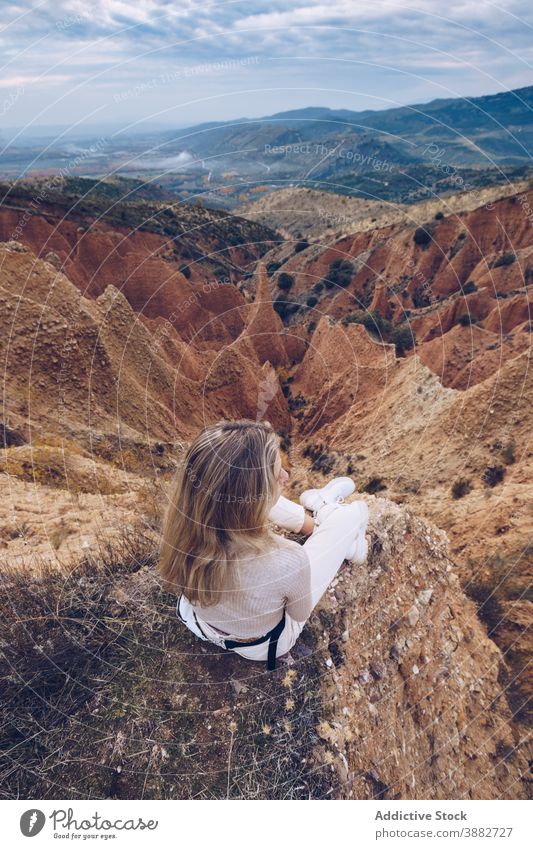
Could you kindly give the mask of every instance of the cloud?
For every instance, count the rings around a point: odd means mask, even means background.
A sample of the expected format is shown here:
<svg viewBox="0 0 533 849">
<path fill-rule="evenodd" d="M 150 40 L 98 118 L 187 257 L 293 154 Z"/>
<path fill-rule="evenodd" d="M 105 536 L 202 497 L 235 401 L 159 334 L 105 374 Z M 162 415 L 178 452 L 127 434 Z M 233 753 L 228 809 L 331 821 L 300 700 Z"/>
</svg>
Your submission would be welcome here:
<svg viewBox="0 0 533 849">
<path fill-rule="evenodd" d="M 0 44 L 7 59 L 2 88 L 10 88 L 17 79 L 42 78 L 38 105 L 29 93 L 15 103 L 9 115 L 28 122 L 38 106 L 50 123 L 80 119 L 91 110 L 135 120 L 150 108 L 159 113 L 183 107 L 185 123 L 194 112 L 194 119 L 206 120 L 227 110 L 227 116 L 267 113 L 262 104 L 278 102 L 274 111 L 314 104 L 364 108 L 370 96 L 406 103 L 437 97 L 489 92 L 533 83 L 531 44 L 533 17 L 529 0 L 504 0 L 480 3 L 476 0 L 449 0 L 441 7 L 432 0 L 375 0 L 371 2 L 308 0 L 182 0 L 178 3 L 160 0 L 58 0 L 53 4 L 25 0 L 2 7 L 4 24 L 0 31 Z M 170 69 L 252 55 L 259 57 L 259 62 L 246 68 L 225 70 L 215 78 L 182 79 L 179 85 L 160 87 L 153 97 L 122 104 L 118 113 L 113 108 L 113 93 L 132 88 Z M 207 104 L 203 115 L 191 105 L 195 102 Z M 49 102 L 40 94 L 48 81 L 50 92 Z M 254 92 L 272 89 L 272 95 L 259 98 Z"/>
</svg>

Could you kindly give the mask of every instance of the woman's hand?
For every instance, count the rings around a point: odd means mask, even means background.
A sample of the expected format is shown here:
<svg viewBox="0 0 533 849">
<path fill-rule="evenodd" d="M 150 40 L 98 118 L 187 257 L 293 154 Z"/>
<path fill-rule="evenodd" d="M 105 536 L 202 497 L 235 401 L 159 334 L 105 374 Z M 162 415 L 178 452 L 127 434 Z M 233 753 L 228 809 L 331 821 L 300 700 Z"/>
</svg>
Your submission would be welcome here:
<svg viewBox="0 0 533 849">
<path fill-rule="evenodd" d="M 314 518 L 310 515 L 306 513 L 305 515 L 304 522 L 300 531 L 303 535 L 311 535 L 315 528 Z"/>
</svg>

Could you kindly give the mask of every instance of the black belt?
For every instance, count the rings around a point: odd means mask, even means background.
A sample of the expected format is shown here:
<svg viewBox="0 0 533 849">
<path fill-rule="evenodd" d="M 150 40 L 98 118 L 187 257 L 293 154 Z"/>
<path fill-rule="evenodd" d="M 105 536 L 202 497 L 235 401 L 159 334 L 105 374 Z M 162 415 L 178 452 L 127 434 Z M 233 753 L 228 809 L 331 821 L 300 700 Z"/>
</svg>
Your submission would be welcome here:
<svg viewBox="0 0 533 849">
<path fill-rule="evenodd" d="M 273 629 L 263 636 L 251 642 L 243 642 L 232 640 L 225 640 L 225 649 L 230 650 L 237 648 L 244 648 L 259 645 L 269 640 L 267 659 L 267 668 L 270 672 L 276 668 L 276 656 L 278 640 L 285 626 L 286 619 L 284 610 L 282 618 Z"/>
<path fill-rule="evenodd" d="M 248 642 L 232 640 L 224 640 L 224 648 L 227 650 L 232 650 L 236 648 L 243 648 L 257 646 L 269 640 L 267 659 L 267 670 L 272 672 L 276 667 L 276 657 L 278 641 L 286 622 L 286 616 L 284 610 L 282 618 L 273 629 L 263 636 L 253 641 Z M 204 632 L 201 627 L 195 612 L 193 611 L 194 619 L 200 631 L 208 641 L 210 639 Z M 187 624 L 181 615 L 179 607 L 182 596 L 180 595 L 177 605 L 177 613 L 179 618 L 185 625 Z"/>
</svg>

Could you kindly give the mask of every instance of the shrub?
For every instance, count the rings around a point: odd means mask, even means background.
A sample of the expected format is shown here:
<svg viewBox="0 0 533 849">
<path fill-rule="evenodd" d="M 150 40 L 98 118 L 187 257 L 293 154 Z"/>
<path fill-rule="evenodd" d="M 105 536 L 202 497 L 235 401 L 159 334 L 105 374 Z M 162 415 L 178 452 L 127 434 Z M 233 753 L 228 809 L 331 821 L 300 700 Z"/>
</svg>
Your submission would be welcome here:
<svg viewBox="0 0 533 849">
<path fill-rule="evenodd" d="M 319 293 L 323 291 L 324 287 L 324 283 L 320 281 L 316 283 L 313 288 L 316 293 Z"/>
<path fill-rule="evenodd" d="M 380 336 L 387 335 L 391 330 L 391 325 L 389 321 L 381 316 L 378 312 L 372 311 L 374 312 L 367 312 L 363 314 L 362 323 L 367 330 Z"/>
<path fill-rule="evenodd" d="M 403 356 L 405 352 L 412 349 L 415 345 L 416 339 L 413 331 L 408 323 L 397 326 L 393 329 L 390 337 L 390 341 L 395 344 L 397 356 Z"/>
<path fill-rule="evenodd" d="M 504 466 L 500 465 L 496 465 L 487 467 L 483 473 L 482 479 L 485 484 L 490 487 L 494 487 L 503 480 L 505 474 L 505 470 Z"/>
<path fill-rule="evenodd" d="M 373 476 L 362 486 L 362 491 L 366 492 L 369 494 L 375 494 L 375 493 L 386 489 L 387 487 L 382 478 Z"/>
<path fill-rule="evenodd" d="M 302 240 L 298 242 L 297 242 L 294 248 L 295 252 L 300 252 L 304 250 L 309 246 L 309 242 L 306 240 Z"/>
<path fill-rule="evenodd" d="M 342 320 L 342 325 L 347 325 L 351 323 L 356 323 L 361 324 L 370 332 L 380 336 L 385 336 L 389 334 L 391 330 L 391 324 L 388 320 L 383 318 L 378 312 L 374 311 L 370 312 L 359 311 L 345 316 Z"/>
<path fill-rule="evenodd" d="M 294 284 L 294 277 L 286 272 L 283 272 L 279 274 L 277 281 L 278 288 L 285 291 L 289 290 Z"/>
<path fill-rule="evenodd" d="M 352 263 L 347 260 L 339 258 L 335 258 L 330 265 L 328 277 L 332 282 L 333 285 L 344 287 L 348 286 L 351 281 L 354 271 Z"/>
<path fill-rule="evenodd" d="M 307 298 L 306 303 L 308 307 L 315 307 L 318 302 L 318 298 L 313 295 L 312 295 Z"/>
<path fill-rule="evenodd" d="M 296 303 L 280 299 L 273 302 L 273 307 L 274 309 L 282 320 L 286 319 L 293 314 L 298 310 L 300 305 Z"/>
<path fill-rule="evenodd" d="M 284 431 L 279 435 L 281 436 L 280 443 L 280 448 L 287 453 L 290 449 L 292 444 L 292 439 L 290 433 Z"/>
<path fill-rule="evenodd" d="M 516 256 L 514 252 L 505 252 L 497 258 L 492 264 L 492 268 L 496 268 L 504 266 L 508 266 L 514 263 L 516 259 Z"/>
<path fill-rule="evenodd" d="M 470 314 L 466 313 L 461 315 L 456 319 L 455 323 L 464 326 L 469 326 L 477 323 L 479 320 L 478 318 Z"/>
<path fill-rule="evenodd" d="M 298 395 L 294 397 L 290 396 L 288 400 L 288 406 L 291 413 L 301 410 L 304 407 L 309 403 L 300 392 Z M 304 456 L 309 456 L 304 453 Z"/>
<path fill-rule="evenodd" d="M 464 285 L 463 290 L 463 294 L 470 294 L 474 292 L 478 291 L 478 287 L 476 285 L 473 281 L 469 281 Z"/>
<path fill-rule="evenodd" d="M 188 280 L 191 276 L 191 272 L 189 266 L 184 265 L 186 266 L 182 266 L 179 268 L 179 272 L 184 275 Z"/>
<path fill-rule="evenodd" d="M 457 500 L 463 497 L 468 494 L 471 490 L 471 486 L 469 480 L 461 478 L 454 482 L 451 489 L 452 498 Z"/>
<path fill-rule="evenodd" d="M 362 323 L 362 318 L 364 314 L 362 310 L 358 312 L 350 313 L 342 318 L 341 323 L 346 326 L 351 323 Z"/>
<path fill-rule="evenodd" d="M 435 215 L 435 220 L 441 220 L 444 218 L 444 214 L 442 211 L 438 211 Z"/>
<path fill-rule="evenodd" d="M 425 287 L 415 287 L 415 288 L 412 294 L 412 299 L 414 307 L 418 309 L 426 307 L 430 305 L 431 301 Z"/>
<path fill-rule="evenodd" d="M 421 246 L 421 247 L 426 246 L 431 242 L 432 234 L 430 229 L 422 227 L 417 227 L 414 233 L 413 239 L 416 245 Z"/>
<path fill-rule="evenodd" d="M 332 454 L 326 451 L 324 446 L 321 444 L 319 445 L 308 445 L 303 452 L 303 456 L 312 460 L 310 468 L 314 471 L 319 471 L 323 474 L 326 475 L 330 474 L 334 467 L 335 463 L 335 456 Z"/>
<path fill-rule="evenodd" d="M 270 262 L 266 267 L 267 273 L 269 276 L 275 273 L 279 268 L 281 264 L 280 262 Z"/>
</svg>

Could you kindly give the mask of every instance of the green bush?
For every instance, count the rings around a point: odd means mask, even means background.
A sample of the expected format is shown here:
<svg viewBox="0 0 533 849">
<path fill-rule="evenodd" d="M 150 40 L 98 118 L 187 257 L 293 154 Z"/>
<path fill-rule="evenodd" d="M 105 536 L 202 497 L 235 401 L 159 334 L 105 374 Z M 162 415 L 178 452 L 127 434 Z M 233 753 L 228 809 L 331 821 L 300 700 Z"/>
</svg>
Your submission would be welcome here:
<svg viewBox="0 0 533 849">
<path fill-rule="evenodd" d="M 415 335 L 409 324 L 405 323 L 393 328 L 391 333 L 390 340 L 396 347 L 396 356 L 403 356 L 405 352 L 414 348 L 416 342 Z"/>
<path fill-rule="evenodd" d="M 451 490 L 452 498 L 456 500 L 461 498 L 468 494 L 471 490 L 470 482 L 467 479 L 461 478 L 453 483 Z"/>
<path fill-rule="evenodd" d="M 285 320 L 293 314 L 298 310 L 300 305 L 296 303 L 280 299 L 274 300 L 273 307 L 274 309 L 282 320 Z"/>
<path fill-rule="evenodd" d="M 419 227 L 415 231 L 413 237 L 415 244 L 422 247 L 428 245 L 431 241 L 432 235 L 431 228 Z"/>
<path fill-rule="evenodd" d="M 412 294 L 412 299 L 414 307 L 418 309 L 430 306 L 431 302 L 429 295 L 427 293 L 427 287 L 415 287 L 415 288 Z"/>
<path fill-rule="evenodd" d="M 485 484 L 490 487 L 494 487 L 503 480 L 505 473 L 505 467 L 501 465 L 497 465 L 493 466 L 490 466 L 486 468 L 482 476 L 482 479 Z"/>
<path fill-rule="evenodd" d="M 309 246 L 309 242 L 306 240 L 302 240 L 298 242 L 297 242 L 294 248 L 295 252 L 300 252 L 304 250 Z"/>
<path fill-rule="evenodd" d="M 358 312 L 350 313 L 342 318 L 341 323 L 345 326 L 352 323 L 362 323 L 362 318 L 364 314 L 363 310 Z"/>
<path fill-rule="evenodd" d="M 477 317 L 467 313 L 461 315 L 456 319 L 455 323 L 464 326 L 468 326 L 476 324 L 479 320 Z"/>
<path fill-rule="evenodd" d="M 289 290 L 294 284 L 294 277 L 286 272 L 283 272 L 279 274 L 277 281 L 278 288 L 285 291 Z"/>
<path fill-rule="evenodd" d="M 492 268 L 496 268 L 504 266 L 508 266 L 514 263 L 516 259 L 516 256 L 514 252 L 505 252 L 495 260 L 492 264 Z"/>
<path fill-rule="evenodd" d="M 362 486 L 362 491 L 366 492 L 369 494 L 374 494 L 387 488 L 387 486 L 380 477 L 372 477 Z"/>
<path fill-rule="evenodd" d="M 335 465 L 336 459 L 334 455 L 326 451 L 324 445 L 321 444 L 317 445 L 308 445 L 303 452 L 303 456 L 312 460 L 310 468 L 313 471 L 319 471 L 325 475 L 329 475 L 332 471 Z"/>
<path fill-rule="evenodd" d="M 441 211 L 440 211 L 435 214 L 435 220 L 442 220 L 444 217 L 444 213 Z"/>
<path fill-rule="evenodd" d="M 312 295 L 307 298 L 306 303 L 308 307 L 315 307 L 318 302 L 318 298 L 313 295 Z"/>
<path fill-rule="evenodd" d="M 347 260 L 339 258 L 335 258 L 330 265 L 329 270 L 328 277 L 332 282 L 333 285 L 344 287 L 348 286 L 351 281 L 354 271 L 352 263 Z M 327 285 L 326 281 L 323 282 Z"/>
<path fill-rule="evenodd" d="M 368 331 L 381 337 L 386 336 L 391 333 L 392 327 L 390 322 L 375 311 L 358 311 L 345 316 L 342 320 L 342 324 L 345 325 L 352 323 L 362 324 Z"/>
<path fill-rule="evenodd" d="M 316 293 L 319 293 L 323 291 L 324 287 L 324 283 L 320 281 L 316 283 L 313 288 Z"/>
<path fill-rule="evenodd" d="M 478 291 L 478 287 L 476 285 L 473 281 L 469 281 L 464 285 L 463 290 L 463 294 L 470 294 L 475 292 Z"/>
</svg>

